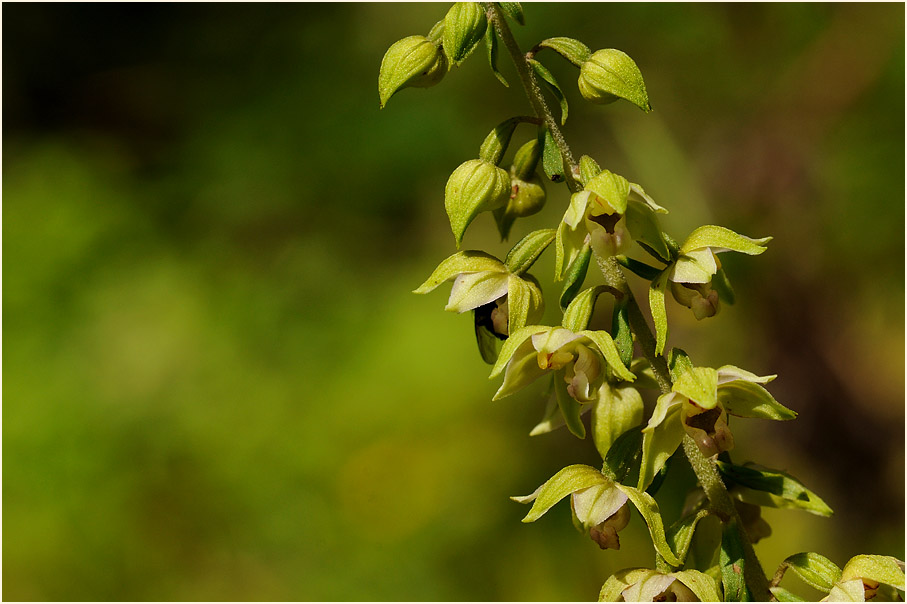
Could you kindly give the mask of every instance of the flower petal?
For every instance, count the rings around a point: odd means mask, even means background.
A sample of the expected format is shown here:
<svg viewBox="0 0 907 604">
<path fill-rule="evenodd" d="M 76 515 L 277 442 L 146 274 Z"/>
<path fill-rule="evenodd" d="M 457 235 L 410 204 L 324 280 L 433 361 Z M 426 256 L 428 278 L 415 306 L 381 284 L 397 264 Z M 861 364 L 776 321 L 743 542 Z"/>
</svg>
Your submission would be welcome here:
<svg viewBox="0 0 907 604">
<path fill-rule="evenodd" d="M 732 365 L 724 365 L 718 369 L 718 384 L 719 386 L 728 382 L 736 380 L 743 380 L 755 383 L 765 384 L 774 380 L 778 375 L 759 376 L 743 369 Z"/>
<path fill-rule="evenodd" d="M 697 250 L 681 255 L 670 270 L 670 280 L 677 283 L 709 283 L 716 272 L 718 268 L 715 258 L 711 251 L 707 250 Z"/>
<path fill-rule="evenodd" d="M 507 364 L 503 382 L 492 400 L 498 400 L 516 392 L 545 374 L 546 370 L 540 368 L 537 361 L 537 354 L 532 345 L 532 340 L 527 338 L 515 351 Z M 502 347 L 502 352 L 498 360 L 504 356 Z"/>
<path fill-rule="evenodd" d="M 715 253 L 727 251 L 734 251 L 751 255 L 758 255 L 766 251 L 765 244 L 771 241 L 771 237 L 755 239 L 740 235 L 726 228 L 713 225 L 706 225 L 696 229 L 690 234 L 682 245 L 680 250 L 681 254 L 687 254 L 692 251 L 710 248 Z"/>
<path fill-rule="evenodd" d="M 597 485 L 610 483 L 609 479 L 596 469 L 590 466 L 579 464 L 566 467 L 558 472 L 541 486 L 535 499 L 534 505 L 522 522 L 533 522 L 543 515 L 559 501 L 571 493 Z"/>
<path fill-rule="evenodd" d="M 620 509 L 628 499 L 626 495 L 611 484 L 603 483 L 573 493 L 573 509 L 577 518 L 587 530 L 604 522 Z"/>
<path fill-rule="evenodd" d="M 480 251 L 470 250 L 456 253 L 441 262 L 431 275 L 414 293 L 428 293 L 445 281 L 453 279 L 462 273 L 493 272 L 506 272 L 507 270 L 504 264 L 492 256 Z"/>
<path fill-rule="evenodd" d="M 682 404 L 687 400 L 677 393 L 669 393 L 659 397 L 656 407 L 647 426 L 643 431 L 642 458 L 638 487 L 641 491 L 649 486 L 656 475 L 679 446 L 685 433 L 681 419 Z"/>
<path fill-rule="evenodd" d="M 461 313 L 495 301 L 508 293 L 508 273 L 492 272 L 485 272 L 460 274 L 454 281 L 448 303 L 444 310 Z"/>
</svg>

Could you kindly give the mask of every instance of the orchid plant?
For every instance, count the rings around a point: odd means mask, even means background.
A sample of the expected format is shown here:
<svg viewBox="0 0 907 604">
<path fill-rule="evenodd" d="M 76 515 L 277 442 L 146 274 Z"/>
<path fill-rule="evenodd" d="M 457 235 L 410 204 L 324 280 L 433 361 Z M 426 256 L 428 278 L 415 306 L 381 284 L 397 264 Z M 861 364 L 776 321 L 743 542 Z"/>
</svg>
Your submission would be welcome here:
<svg viewBox="0 0 907 604">
<path fill-rule="evenodd" d="M 571 195 L 558 225 L 525 234 L 502 260 L 482 250 L 460 250 L 444 260 L 415 292 L 425 294 L 452 280 L 446 311 L 473 313 L 479 354 L 501 381 L 495 400 L 540 381 L 549 381 L 551 396 L 543 417 L 531 436 L 565 428 L 580 439 L 590 436 L 602 460 L 601 468 L 578 464 L 563 468 L 529 495 L 512 499 L 532 506 L 523 522 L 534 522 L 568 495 L 576 527 L 604 549 L 620 549 L 620 533 L 632 520 L 631 508 L 638 511 L 656 550 L 653 568 L 628 568 L 604 580 L 600 601 L 802 601 L 794 592 L 780 584 L 788 569 L 833 601 L 904 600 L 904 563 L 890 556 L 859 555 L 840 567 L 817 553 L 794 553 L 769 579 L 752 546 L 771 532 L 759 513 L 762 507 L 788 508 L 828 517 L 833 512 L 823 500 L 788 473 L 731 459 L 735 441 L 730 425 L 731 416 L 788 422 L 798 414 L 777 401 L 765 387 L 776 376 L 759 376 L 731 364 L 716 368 L 697 366 L 681 348 L 667 349 L 666 293 L 702 321 L 734 303 L 734 293 L 718 255 L 728 251 L 753 256 L 765 253 L 771 237 L 751 238 L 716 225 L 702 225 L 679 243 L 663 230 L 659 218 L 668 212 L 641 187 L 584 155 L 577 162 L 560 129 L 569 114 L 566 96 L 554 76 L 537 58 L 544 50 L 554 52 L 579 68 L 578 87 L 582 98 L 601 105 L 625 100 L 647 113 L 652 110 L 641 71 L 628 55 L 616 49 L 590 50 L 583 42 L 567 37 L 546 38 L 524 53 L 513 36 L 511 25 L 525 23 L 520 3 L 456 3 L 426 35 L 407 36 L 390 46 L 379 68 L 378 87 L 381 108 L 405 87 L 433 87 L 483 43 L 492 74 L 505 86 L 509 85 L 496 66 L 501 47 L 511 56 L 534 115 L 509 117 L 492 129 L 474 157 L 453 170 L 445 189 L 445 207 L 457 249 L 470 225 L 481 213 L 490 212 L 504 241 L 522 218 L 540 211 L 547 201 L 546 181 L 567 186 Z M 681 449 L 696 475 L 697 484 L 677 522 L 666 527 L 654 496 Z M 544 307 L 541 284 L 528 271 L 552 243 L 555 250 L 555 280 L 563 283 L 558 301 L 563 317 L 560 325 L 540 325 Z M 614 300 L 610 330 L 589 327 L 594 307 L 603 293 Z M 625 271 L 645 281 L 653 332 L 628 283 Z M 532 129 L 532 136 L 516 150 L 508 170 L 501 165 L 521 123 Z M 647 412 L 642 391 L 658 391 L 655 407 Z M 583 290 L 591 266 L 596 266 L 600 283 Z M 560 105 L 560 119 L 551 111 L 545 92 Z"/>
</svg>

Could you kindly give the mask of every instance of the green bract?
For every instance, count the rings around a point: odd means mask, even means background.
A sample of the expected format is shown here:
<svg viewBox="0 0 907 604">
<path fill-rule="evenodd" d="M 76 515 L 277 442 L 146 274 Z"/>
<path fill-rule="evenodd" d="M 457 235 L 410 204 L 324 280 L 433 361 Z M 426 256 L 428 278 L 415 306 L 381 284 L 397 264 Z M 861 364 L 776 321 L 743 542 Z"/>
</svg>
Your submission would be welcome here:
<svg viewBox="0 0 907 604">
<path fill-rule="evenodd" d="M 734 441 L 727 424 L 727 415 L 780 420 L 793 419 L 797 414 L 778 403 L 761 385 L 774 377 L 760 377 L 733 366 L 725 366 L 718 369 L 691 367 L 681 372 L 675 381 L 671 392 L 660 396 L 647 426 L 643 430 L 643 458 L 638 488 L 645 489 L 683 440 L 684 434 L 689 434 L 707 457 L 733 449 Z"/>
<path fill-rule="evenodd" d="M 615 49 L 596 50 L 581 66 L 578 84 L 582 96 L 593 103 L 606 104 L 621 99 L 627 100 L 646 112 L 652 111 L 641 72 L 633 60 L 623 52 Z"/>
<path fill-rule="evenodd" d="M 462 163 L 450 176 L 445 189 L 445 206 L 458 248 L 467 227 L 479 213 L 504 207 L 510 198 L 510 177 L 506 171 L 487 161 L 476 159 Z"/>
<path fill-rule="evenodd" d="M 483 37 L 487 27 L 486 13 L 478 3 L 470 2 L 457 2 L 450 9 L 444 19 L 443 46 L 444 51 L 451 63 L 458 65 L 472 52 Z"/>
<path fill-rule="evenodd" d="M 440 48 L 434 44 L 426 36 L 414 35 L 399 40 L 391 46 L 383 57 L 378 79 L 379 101 L 382 108 L 393 95 L 401 89 L 407 87 L 429 87 L 438 83 L 448 70 L 447 60 Z"/>
</svg>

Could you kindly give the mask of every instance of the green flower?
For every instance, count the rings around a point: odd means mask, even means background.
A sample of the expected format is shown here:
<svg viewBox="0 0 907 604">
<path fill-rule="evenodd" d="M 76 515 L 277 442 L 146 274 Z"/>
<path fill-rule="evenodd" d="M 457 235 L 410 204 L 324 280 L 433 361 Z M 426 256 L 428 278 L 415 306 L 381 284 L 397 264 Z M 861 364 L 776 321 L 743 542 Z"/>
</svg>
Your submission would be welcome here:
<svg viewBox="0 0 907 604">
<path fill-rule="evenodd" d="M 797 415 L 776 401 L 761 384 L 769 383 L 775 376 L 761 377 L 736 367 L 728 365 L 717 369 L 692 366 L 682 371 L 675 380 L 671 392 L 660 396 L 649 422 L 643 430 L 643 456 L 639 484 L 640 489 L 645 489 L 681 443 L 685 434 L 691 436 L 705 456 L 713 456 L 733 448 L 734 440 L 727 423 L 729 415 L 779 420 L 793 419 Z"/>
<path fill-rule="evenodd" d="M 602 259 L 628 251 L 634 240 L 639 240 L 654 249 L 666 260 L 670 257 L 655 214 L 667 212 L 647 195 L 642 188 L 618 175 L 605 170 L 589 180 L 583 190 L 572 195 L 570 204 L 557 231 L 557 251 L 556 268 L 557 278 L 561 279 L 579 255 L 584 245 L 588 242 L 594 254 Z"/>
<path fill-rule="evenodd" d="M 495 395 L 494 400 L 510 395 L 549 372 L 554 372 L 566 386 L 567 394 L 578 402 L 591 402 L 596 390 L 595 385 L 601 376 L 604 363 L 625 380 L 631 381 L 636 378 L 622 363 L 613 341 L 607 332 L 584 330 L 576 333 L 566 328 L 534 325 L 525 327 L 512 333 L 505 343 L 490 376 L 494 378 L 504 372 L 504 381 Z"/>
<path fill-rule="evenodd" d="M 670 268 L 667 277 L 671 284 L 671 292 L 678 303 L 691 309 L 698 320 L 713 316 L 720 311 L 720 302 L 719 293 L 712 286 L 714 276 L 722 269 L 717 254 L 728 251 L 736 251 L 756 256 L 766 251 L 764 245 L 772 238 L 750 239 L 718 226 L 706 226 L 698 229 L 691 234 L 680 248 L 680 255 Z"/>
<path fill-rule="evenodd" d="M 722 601 L 717 582 L 710 576 L 695 570 L 685 570 L 669 573 L 643 568 L 635 568 L 621 571 L 610 577 L 601 590 L 599 601 L 652 602 L 674 601 L 681 602 L 693 602 L 700 601 L 707 602 Z"/>
<path fill-rule="evenodd" d="M 562 469 L 530 495 L 510 498 L 520 503 L 534 503 L 523 523 L 534 522 L 566 496 L 571 495 L 571 506 L 577 527 L 588 535 L 603 549 L 620 549 L 618 534 L 628 523 L 630 515 L 628 501 L 634 505 L 645 520 L 657 551 L 670 564 L 679 566 L 680 562 L 666 542 L 664 529 L 657 504 L 651 496 L 632 487 L 622 485 L 595 468 L 577 463 Z"/>
<path fill-rule="evenodd" d="M 414 293 L 428 293 L 444 282 L 452 280 L 453 284 L 445 310 L 459 313 L 474 311 L 476 333 L 482 357 L 490 364 L 495 362 L 495 339 L 505 340 L 509 334 L 517 331 L 528 323 L 540 320 L 544 310 L 544 303 L 541 290 L 536 280 L 529 275 L 515 275 L 503 262 L 485 253 L 476 251 L 457 252 L 442 262 L 431 275 Z"/>
</svg>

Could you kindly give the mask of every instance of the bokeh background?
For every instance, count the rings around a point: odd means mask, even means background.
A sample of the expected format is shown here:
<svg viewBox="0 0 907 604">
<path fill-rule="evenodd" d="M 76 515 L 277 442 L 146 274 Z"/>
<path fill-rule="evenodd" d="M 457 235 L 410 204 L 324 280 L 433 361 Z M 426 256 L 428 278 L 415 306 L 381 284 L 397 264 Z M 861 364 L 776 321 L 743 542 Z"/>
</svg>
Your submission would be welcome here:
<svg viewBox="0 0 907 604">
<path fill-rule="evenodd" d="M 545 405 L 541 385 L 497 403 L 473 340 L 471 317 L 442 313 L 446 291 L 418 298 L 410 293 L 454 247 L 442 205 L 445 179 L 504 117 L 529 111 L 512 67 L 501 61 L 512 86 L 506 90 L 491 76 L 482 49 L 432 90 L 403 90 L 380 112 L 375 81 L 382 54 L 398 38 L 428 30 L 446 12 L 447 4 L 5 4 L 3 13 L 3 598 L 19 600 L 589 600 L 618 568 L 652 564 L 652 550 L 638 516 L 622 535 L 623 550 L 603 552 L 572 528 L 564 503 L 532 526 L 518 522 L 527 510 L 507 497 L 530 492 L 565 464 L 598 462 L 592 444 L 564 433 L 528 438 Z M 904 6 L 900 4 L 584 4 L 528 4 L 527 25 L 515 32 L 524 49 L 545 37 L 569 34 L 595 48 L 620 47 L 641 66 L 655 112 L 646 116 L 628 104 L 587 106 L 575 90 L 575 69 L 557 56 L 540 55 L 566 90 L 572 106 L 565 133 L 574 148 L 638 183 L 671 211 L 664 224 L 678 239 L 705 221 L 775 240 L 760 258 L 724 257 L 740 302 L 701 324 L 671 301 L 672 343 L 684 347 L 700 365 L 734 364 L 778 376 L 772 392 L 801 416 L 788 424 L 735 421 L 736 457 L 787 470 L 815 489 L 837 512 L 832 520 L 776 509 L 765 513 L 776 534 L 756 547 L 770 573 L 789 553 L 818 550 L 840 564 L 859 552 L 904 556 Z M 564 187 L 549 186 L 549 207 L 515 227 L 515 237 L 558 221 L 568 199 Z M 487 215 L 471 226 L 464 245 L 507 253 Z M 682 473 L 658 494 L 668 520 L 675 518 L 689 478 Z M 551 258 L 543 258 L 535 271 L 549 295 L 549 320 L 556 320 Z"/>
</svg>

